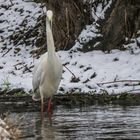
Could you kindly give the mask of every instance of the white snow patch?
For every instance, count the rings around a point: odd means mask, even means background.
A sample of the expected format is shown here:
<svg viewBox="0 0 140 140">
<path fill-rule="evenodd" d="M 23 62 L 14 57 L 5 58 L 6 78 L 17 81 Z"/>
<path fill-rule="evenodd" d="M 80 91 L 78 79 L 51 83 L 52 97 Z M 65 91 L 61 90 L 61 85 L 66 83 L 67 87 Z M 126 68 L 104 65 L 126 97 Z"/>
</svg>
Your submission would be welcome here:
<svg viewBox="0 0 140 140">
<path fill-rule="evenodd" d="M 95 91 L 95 92 L 100 94 L 101 90 L 105 90 L 109 92 L 110 93 L 118 93 L 127 91 L 137 87 L 128 86 L 124 86 L 125 83 L 121 82 L 123 83 L 118 84 L 118 88 L 110 84 L 110 87 L 109 84 L 105 86 L 101 84 L 99 85 L 98 83 L 113 81 L 117 80 L 138 80 L 140 76 L 140 64 L 139 66 L 140 60 L 140 55 L 132 55 L 127 51 L 123 51 L 115 50 L 111 52 L 113 53 L 108 54 L 104 54 L 104 53 L 100 51 L 96 51 L 85 53 L 78 52 L 71 54 L 68 53 L 70 52 L 60 52 L 61 58 L 63 63 L 70 63 L 66 66 L 77 76 L 75 77 L 79 77 L 80 81 L 76 84 L 71 82 L 71 76 L 72 76 L 66 69 L 63 75 L 63 79 L 60 86 L 64 87 L 65 91 L 68 92 L 75 88 L 79 89 L 79 91 L 87 92 L 91 91 Z M 92 78 L 93 73 L 94 74 L 96 75 Z M 140 84 L 138 87 L 140 88 Z"/>
<path fill-rule="evenodd" d="M 0 14 L 1 12 L 0 19 L 0 31 L 1 29 L 0 38 L 0 45 L 4 44 L 9 45 L 10 43 L 8 39 L 15 31 L 21 31 L 25 28 L 27 29 L 31 27 L 34 27 L 36 23 L 36 20 L 43 11 L 40 7 L 40 4 L 38 4 L 34 2 L 27 2 L 23 0 L 12 0 L 12 4 L 10 1 L 11 0 L 2 0 L 1 2 L 0 0 L 0 4 L 2 8 L 0 8 Z"/>
<path fill-rule="evenodd" d="M 104 19 L 105 17 L 105 12 L 106 12 L 109 7 L 110 9 L 111 3 L 112 5 L 112 0 L 111 0 L 107 3 L 106 1 L 106 4 L 103 8 L 103 3 L 101 2 L 102 3 L 98 3 L 98 5 L 94 11 L 94 8 L 92 8 L 92 16 L 94 19 L 96 23 L 99 19 Z"/>
<path fill-rule="evenodd" d="M 99 27 L 101 26 L 98 23 L 99 20 L 101 20 L 105 19 L 105 13 L 110 7 L 112 3 L 112 0 L 108 1 L 110 2 L 105 1 L 105 3 L 101 2 L 98 3 L 96 9 L 94 6 L 91 10 L 91 13 L 92 17 L 94 20 L 92 24 L 90 25 L 88 25 L 84 28 L 86 29 L 83 29 L 78 38 L 79 45 L 77 47 L 77 44 L 73 46 L 73 48 L 74 50 L 78 48 L 82 48 L 83 46 L 83 44 L 85 44 L 89 42 L 89 41 L 96 40 L 96 38 L 102 37 L 102 35 Z M 87 2 L 89 3 L 97 3 L 93 0 L 89 1 Z M 94 48 L 97 44 L 96 43 L 93 46 Z M 99 41 L 98 43 L 100 43 Z M 89 47 L 91 47 L 90 45 Z"/>
</svg>

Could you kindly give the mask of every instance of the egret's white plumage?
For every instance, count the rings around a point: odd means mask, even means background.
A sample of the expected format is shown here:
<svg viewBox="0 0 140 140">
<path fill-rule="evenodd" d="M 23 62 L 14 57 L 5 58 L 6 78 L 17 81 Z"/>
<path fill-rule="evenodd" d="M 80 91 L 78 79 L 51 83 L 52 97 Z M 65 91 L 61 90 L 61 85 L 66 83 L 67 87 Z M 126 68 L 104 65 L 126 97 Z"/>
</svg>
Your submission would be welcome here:
<svg viewBox="0 0 140 140">
<path fill-rule="evenodd" d="M 52 97 L 56 92 L 59 86 L 61 80 L 62 72 L 62 65 L 60 60 L 59 57 L 55 51 L 54 41 L 53 38 L 50 22 L 52 21 L 52 17 L 53 15 L 52 11 L 48 10 L 47 12 L 46 21 L 46 28 L 47 44 L 47 48 L 48 52 L 42 55 L 40 59 L 38 64 L 34 67 L 33 76 L 32 84 L 33 86 L 33 93 L 34 91 L 33 98 L 34 100 L 38 100 L 41 99 L 41 103 L 43 103 L 43 98 L 46 97 Z"/>
</svg>

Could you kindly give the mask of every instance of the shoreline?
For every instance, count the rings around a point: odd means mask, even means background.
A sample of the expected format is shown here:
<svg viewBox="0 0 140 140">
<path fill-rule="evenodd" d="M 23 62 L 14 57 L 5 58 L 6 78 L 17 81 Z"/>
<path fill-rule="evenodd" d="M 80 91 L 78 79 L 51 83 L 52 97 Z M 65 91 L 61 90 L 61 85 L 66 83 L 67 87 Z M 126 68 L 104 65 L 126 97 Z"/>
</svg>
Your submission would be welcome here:
<svg viewBox="0 0 140 140">
<path fill-rule="evenodd" d="M 101 94 L 97 94 L 93 93 L 94 94 L 84 93 L 70 93 L 68 94 L 60 94 L 54 95 L 52 99 L 53 104 L 54 108 L 55 106 L 62 105 L 70 107 L 82 106 L 97 105 L 120 105 L 125 106 L 136 105 L 140 105 L 140 94 L 138 93 L 126 93 L 114 94 L 110 94 L 110 95 L 106 93 Z M 36 101 L 32 100 L 32 95 L 25 93 L 24 94 L 22 93 L 20 94 L 16 93 L 12 95 L 6 94 L 7 93 L 0 95 L 0 113 L 7 112 L 28 112 L 40 111 L 40 101 Z M 45 101 L 45 105 L 47 105 L 47 99 L 43 101 Z"/>
</svg>

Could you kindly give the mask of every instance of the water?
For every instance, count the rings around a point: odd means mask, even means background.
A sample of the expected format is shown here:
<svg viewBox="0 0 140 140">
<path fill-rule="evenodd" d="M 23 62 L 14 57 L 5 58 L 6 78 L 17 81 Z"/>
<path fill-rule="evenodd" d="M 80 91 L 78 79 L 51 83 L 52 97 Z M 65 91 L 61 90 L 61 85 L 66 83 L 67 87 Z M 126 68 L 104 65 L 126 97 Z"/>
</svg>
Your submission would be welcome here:
<svg viewBox="0 0 140 140">
<path fill-rule="evenodd" d="M 20 113 L 12 113 L 11 115 L 16 121 L 20 120 L 19 123 L 19 127 L 22 131 L 22 135 L 20 139 L 23 140 L 110 140 L 114 139 L 119 140 L 127 140 L 125 139 L 133 140 L 135 139 L 140 140 L 140 106 L 129 106 L 125 107 L 119 106 L 91 106 L 85 107 L 67 108 L 63 106 L 57 106 L 57 108 L 53 110 L 52 123 L 51 125 L 46 113 L 45 116 L 44 121 L 41 121 L 41 119 L 40 112 Z"/>
</svg>

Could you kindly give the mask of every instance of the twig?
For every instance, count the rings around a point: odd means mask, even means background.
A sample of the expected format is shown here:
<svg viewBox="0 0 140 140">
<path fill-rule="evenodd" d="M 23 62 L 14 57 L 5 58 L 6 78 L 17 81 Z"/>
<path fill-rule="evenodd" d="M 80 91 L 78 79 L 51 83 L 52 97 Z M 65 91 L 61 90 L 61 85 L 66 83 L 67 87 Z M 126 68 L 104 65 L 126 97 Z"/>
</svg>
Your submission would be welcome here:
<svg viewBox="0 0 140 140">
<path fill-rule="evenodd" d="M 24 69 L 25 68 L 23 72 L 24 74 L 27 70 L 29 72 L 33 72 L 31 70 L 27 65 L 28 64 L 24 65 Z"/>
<path fill-rule="evenodd" d="M 81 14 L 82 15 L 81 11 L 75 2 L 73 0 L 73 3 L 75 7 Z"/>
<path fill-rule="evenodd" d="M 135 89 L 127 91 L 128 92 L 136 91 L 140 91 L 140 89 Z"/>
<path fill-rule="evenodd" d="M 75 79 L 76 77 L 73 72 L 64 65 L 63 65 L 74 77 Z"/>
<path fill-rule="evenodd" d="M 106 82 L 96 83 L 100 85 L 103 84 L 109 84 L 113 83 L 126 82 L 140 82 L 140 80 L 117 80 L 119 81 L 114 81 Z"/>
<path fill-rule="evenodd" d="M 92 11 L 97 18 L 100 19 L 99 15 L 98 17 L 97 15 L 94 11 Z"/>
<path fill-rule="evenodd" d="M 24 62 L 20 62 L 14 65 L 12 66 L 22 65 L 26 63 Z"/>
<path fill-rule="evenodd" d="M 67 32 L 68 38 L 69 36 L 69 23 L 68 10 L 66 6 L 66 20 Z"/>
<path fill-rule="evenodd" d="M 13 48 L 9 48 L 2 56 L 3 57 Z"/>
</svg>

